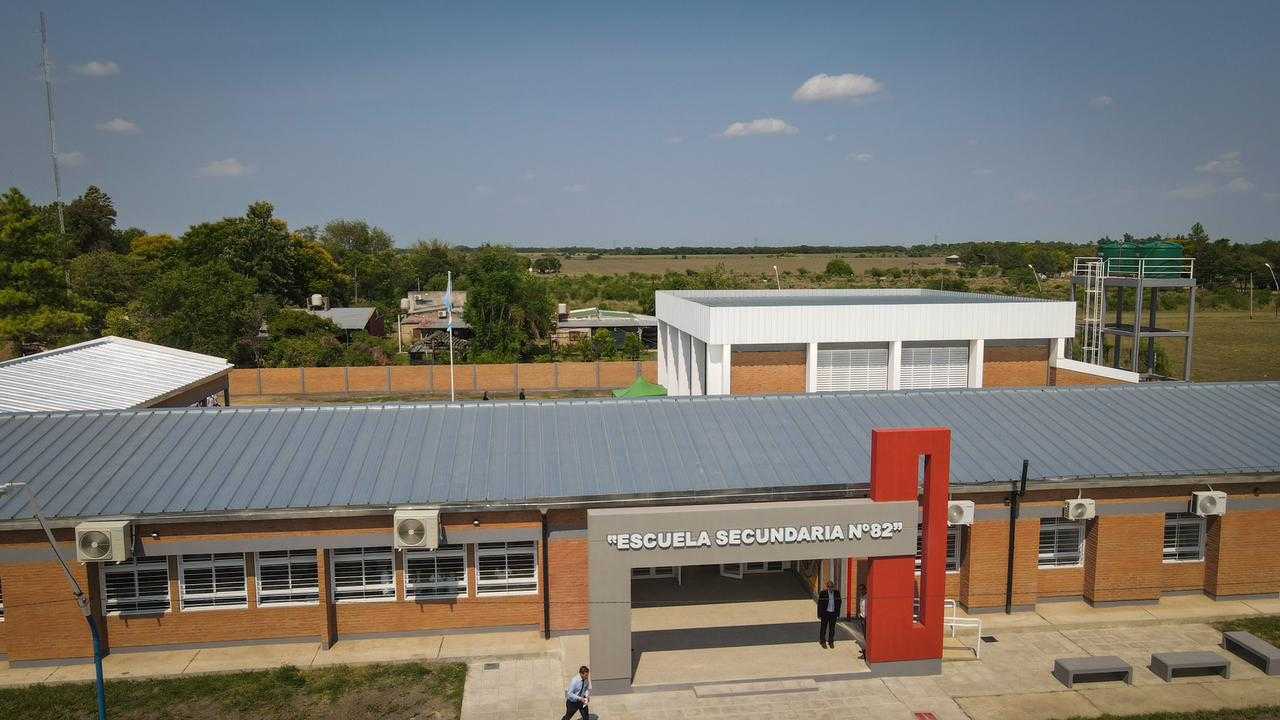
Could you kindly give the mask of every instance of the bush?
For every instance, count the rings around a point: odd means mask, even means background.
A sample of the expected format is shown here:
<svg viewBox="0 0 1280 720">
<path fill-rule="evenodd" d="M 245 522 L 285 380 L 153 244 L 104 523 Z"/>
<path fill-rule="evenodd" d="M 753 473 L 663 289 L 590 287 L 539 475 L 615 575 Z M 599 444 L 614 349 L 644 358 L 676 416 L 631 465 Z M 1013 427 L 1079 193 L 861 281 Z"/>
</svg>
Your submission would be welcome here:
<svg viewBox="0 0 1280 720">
<path fill-rule="evenodd" d="M 836 258 L 829 261 L 826 266 L 824 273 L 829 276 L 851 276 L 855 273 L 849 263 L 842 259 Z"/>
</svg>

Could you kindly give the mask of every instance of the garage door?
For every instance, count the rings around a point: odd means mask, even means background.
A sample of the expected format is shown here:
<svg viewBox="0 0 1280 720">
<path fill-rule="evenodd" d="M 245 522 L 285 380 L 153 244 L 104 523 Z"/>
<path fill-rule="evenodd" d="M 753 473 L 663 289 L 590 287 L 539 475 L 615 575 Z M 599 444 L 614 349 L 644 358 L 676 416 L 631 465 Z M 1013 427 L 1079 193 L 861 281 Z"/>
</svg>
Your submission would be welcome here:
<svg viewBox="0 0 1280 720">
<path fill-rule="evenodd" d="M 871 390 L 882 390 L 887 388 L 888 368 L 888 346 L 880 344 L 845 344 L 825 347 L 819 346 L 817 357 L 816 391 Z"/>
<path fill-rule="evenodd" d="M 959 343 L 904 343 L 902 351 L 900 385 L 903 389 L 967 387 L 968 380 L 969 344 L 965 342 Z"/>
</svg>

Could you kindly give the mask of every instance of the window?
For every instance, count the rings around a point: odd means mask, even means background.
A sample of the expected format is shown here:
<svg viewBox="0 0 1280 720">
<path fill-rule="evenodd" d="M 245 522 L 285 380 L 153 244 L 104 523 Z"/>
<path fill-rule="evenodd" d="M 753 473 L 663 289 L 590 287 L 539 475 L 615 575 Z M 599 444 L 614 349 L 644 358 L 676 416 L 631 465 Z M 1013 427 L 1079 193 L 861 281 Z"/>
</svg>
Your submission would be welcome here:
<svg viewBox="0 0 1280 720">
<path fill-rule="evenodd" d="M 258 552 L 256 558 L 258 605 L 316 604 L 319 598 L 317 551 L 307 549 Z"/>
<path fill-rule="evenodd" d="M 887 388 L 889 351 L 887 344 L 842 344 L 819 346 L 816 358 L 816 391 L 865 390 L 883 390 Z"/>
<path fill-rule="evenodd" d="M 966 387 L 968 382 L 969 344 L 965 343 L 904 343 L 902 348 L 900 374 L 900 388 L 907 389 Z"/>
<path fill-rule="evenodd" d="M 964 526 L 956 525 L 948 526 L 945 572 L 959 572 L 963 559 L 962 554 L 963 545 L 962 536 Z M 923 535 L 918 524 L 915 560 L 915 572 L 920 572 L 921 568 Z"/>
<path fill-rule="evenodd" d="M 4 622 L 4 614 L 3 591 L 3 586 L 1 581 L 0 584 L 0 622 Z"/>
<path fill-rule="evenodd" d="M 217 553 L 213 554 L 183 554 L 180 559 L 181 601 L 183 610 L 193 609 L 247 607 L 247 590 L 244 553 Z"/>
<path fill-rule="evenodd" d="M 1190 562 L 1203 560 L 1204 554 L 1205 519 L 1190 513 L 1166 513 L 1165 518 L 1163 549 L 1163 561 L 1167 563 L 1174 562 Z"/>
<path fill-rule="evenodd" d="M 403 550 L 406 599 L 452 598 L 467 595 L 467 570 L 466 549 L 465 545 L 444 545 L 435 550 Z"/>
<path fill-rule="evenodd" d="M 675 577 L 675 569 L 671 566 L 662 566 L 658 567 L 636 567 L 631 569 L 631 577 L 634 579 L 644 579 L 671 578 Z"/>
<path fill-rule="evenodd" d="M 1039 567 L 1044 568 L 1069 567 L 1077 567 L 1083 564 L 1085 525 L 1084 521 L 1074 521 L 1061 518 L 1042 518 L 1041 523 L 1039 545 Z"/>
<path fill-rule="evenodd" d="M 742 568 L 744 573 L 764 573 L 781 572 L 785 570 L 789 567 L 790 561 L 769 561 L 765 562 L 748 562 L 743 564 Z"/>
<path fill-rule="evenodd" d="M 116 564 L 101 563 L 101 575 L 104 598 L 104 611 L 108 613 L 137 614 L 167 612 L 170 608 L 170 595 L 168 565 L 168 557 L 147 557 Z"/>
<path fill-rule="evenodd" d="M 335 549 L 332 554 L 332 577 L 333 595 L 335 602 L 358 602 L 395 600 L 396 594 L 392 547 L 387 546 L 376 547 Z"/>
<path fill-rule="evenodd" d="M 481 543 L 477 545 L 477 595 L 504 595 L 537 593 L 536 543 L 529 542 Z"/>
</svg>

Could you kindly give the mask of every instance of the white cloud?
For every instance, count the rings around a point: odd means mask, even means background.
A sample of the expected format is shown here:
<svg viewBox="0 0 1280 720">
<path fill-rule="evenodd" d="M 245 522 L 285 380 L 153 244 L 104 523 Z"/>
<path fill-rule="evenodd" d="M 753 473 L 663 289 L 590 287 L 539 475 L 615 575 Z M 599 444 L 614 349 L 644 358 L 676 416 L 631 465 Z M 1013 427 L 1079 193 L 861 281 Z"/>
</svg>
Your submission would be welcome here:
<svg viewBox="0 0 1280 720">
<path fill-rule="evenodd" d="M 93 77 L 102 77 L 118 75 L 120 72 L 119 66 L 113 61 L 94 60 L 80 65 L 73 65 L 71 68 L 74 73 L 79 75 Z"/>
<path fill-rule="evenodd" d="M 799 102 L 818 102 L 854 99 L 871 95 L 883 89 L 882 83 L 866 75 L 848 73 L 839 75 L 818 74 L 805 81 L 793 94 L 793 100 Z"/>
<path fill-rule="evenodd" d="M 1237 151 L 1224 154 L 1195 167 L 1197 172 L 1218 175 L 1238 175 L 1243 173 L 1244 169 L 1241 160 L 1241 153 Z"/>
<path fill-rule="evenodd" d="M 761 118 L 746 122 L 735 122 L 731 124 L 722 132 L 722 136 L 728 138 L 735 138 L 756 135 L 793 135 L 799 132 L 797 128 L 778 118 Z"/>
<path fill-rule="evenodd" d="M 1230 181 L 1226 186 L 1227 190 L 1234 193 L 1243 193 L 1251 191 L 1254 187 L 1254 184 L 1244 177 L 1237 177 Z"/>
<path fill-rule="evenodd" d="M 829 143 L 834 142 L 837 138 L 837 134 L 833 133 L 825 136 L 824 141 Z"/>
<path fill-rule="evenodd" d="M 1112 97 L 1105 95 L 1100 95 L 1089 100 L 1089 106 L 1096 110 L 1104 110 L 1110 108 L 1114 105 L 1114 101 Z"/>
<path fill-rule="evenodd" d="M 85 156 L 80 151 L 70 151 L 66 152 L 59 152 L 57 155 L 57 165 L 64 167 L 77 167 L 83 164 L 85 160 Z"/>
<path fill-rule="evenodd" d="M 228 158 L 226 159 L 210 162 L 199 169 L 198 174 L 204 177 L 237 177 L 246 175 L 253 171 L 251 167 L 235 158 Z"/>
<path fill-rule="evenodd" d="M 562 189 L 566 192 L 573 193 L 581 193 L 587 191 L 587 185 L 579 183 L 567 185 Z"/>
<path fill-rule="evenodd" d="M 873 154 L 864 152 L 860 153 L 851 153 L 846 157 L 849 159 L 861 163 L 865 163 L 869 162 L 874 158 Z"/>
<path fill-rule="evenodd" d="M 991 168 L 980 167 L 978 168 L 974 168 L 970 173 L 976 176 L 990 176 L 995 172 Z"/>
<path fill-rule="evenodd" d="M 677 144 L 681 144 L 686 141 L 686 136 L 672 136 L 665 139 L 665 143 L 674 145 Z"/>
<path fill-rule="evenodd" d="M 1211 197 L 1216 194 L 1217 188 L 1212 184 L 1207 182 L 1194 185 L 1180 187 L 1173 190 L 1169 191 L 1168 195 L 1176 199 L 1187 200 L 1201 200 Z"/>
<path fill-rule="evenodd" d="M 96 127 L 100 131 L 119 134 L 139 134 L 141 131 L 137 124 L 122 118 L 117 117 L 109 121 L 97 124 Z"/>
</svg>

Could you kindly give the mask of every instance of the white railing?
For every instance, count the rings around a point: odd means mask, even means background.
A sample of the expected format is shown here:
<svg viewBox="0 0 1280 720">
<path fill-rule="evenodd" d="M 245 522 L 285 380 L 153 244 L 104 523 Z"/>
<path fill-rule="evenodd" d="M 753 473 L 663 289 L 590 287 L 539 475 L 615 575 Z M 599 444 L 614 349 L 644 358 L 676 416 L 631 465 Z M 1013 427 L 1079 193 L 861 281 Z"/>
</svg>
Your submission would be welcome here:
<svg viewBox="0 0 1280 720">
<path fill-rule="evenodd" d="M 1089 275 L 1089 264 L 1101 262 L 1105 277 L 1183 278 L 1188 279 L 1194 278 L 1194 257 L 1113 258 L 1103 259 L 1096 257 L 1076 257 L 1073 261 L 1072 274 L 1078 276 Z"/>
<path fill-rule="evenodd" d="M 952 599 L 945 599 L 944 608 L 948 611 L 944 619 L 944 627 L 949 628 L 951 637 L 955 638 L 957 629 L 972 629 L 976 631 L 975 641 L 972 648 L 975 653 L 975 657 L 980 659 L 982 643 L 982 624 L 980 618 L 966 617 L 962 618 L 956 615 L 957 609 L 956 601 Z"/>
</svg>

